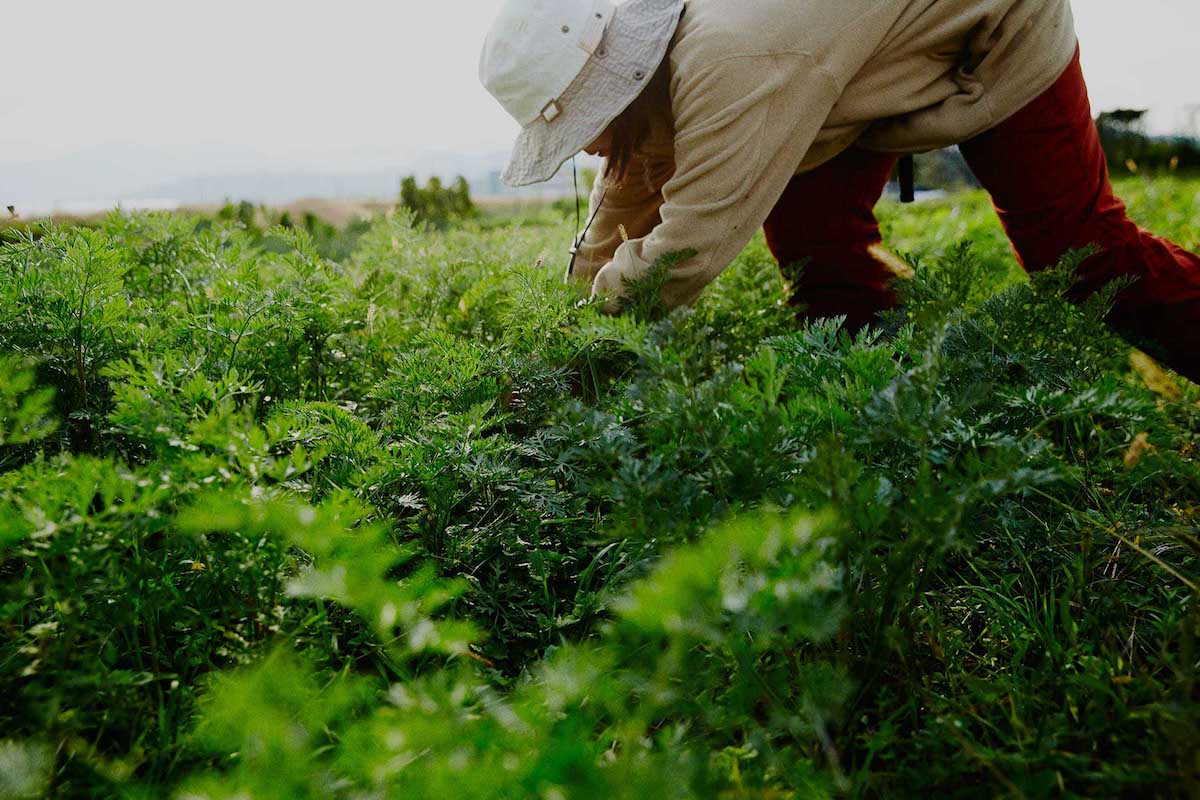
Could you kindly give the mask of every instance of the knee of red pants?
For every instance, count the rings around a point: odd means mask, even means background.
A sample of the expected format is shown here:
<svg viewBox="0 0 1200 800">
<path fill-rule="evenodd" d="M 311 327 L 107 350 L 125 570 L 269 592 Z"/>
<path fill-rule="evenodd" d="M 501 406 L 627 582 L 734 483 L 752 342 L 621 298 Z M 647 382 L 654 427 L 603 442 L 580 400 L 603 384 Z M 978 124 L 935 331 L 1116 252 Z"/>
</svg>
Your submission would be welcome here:
<svg viewBox="0 0 1200 800">
<path fill-rule="evenodd" d="M 1112 327 L 1132 344 L 1145 349 L 1148 353 L 1193 382 L 1200 383 L 1200 299 L 1189 301 L 1157 305 L 1141 304 L 1118 305 L 1108 319 Z"/>
<path fill-rule="evenodd" d="M 1083 298 L 1111 283 L 1120 282 L 1128 284 L 1116 297 L 1116 307 L 1120 309 L 1134 309 L 1142 307 L 1167 307 L 1200 302 L 1200 258 L 1178 246 L 1137 227 L 1127 240 L 1099 246 L 1099 252 L 1082 262 L 1077 270 L 1080 281 L 1074 295 Z M 1194 320 L 1200 326 L 1200 317 Z"/>
<path fill-rule="evenodd" d="M 897 158 L 852 147 L 813 171 L 794 177 L 763 224 L 767 243 L 793 289 L 793 304 L 807 306 L 801 317 L 825 317 L 847 315 L 850 325 L 866 324 L 879 311 L 894 305 L 896 300 L 888 285 L 897 275 L 877 255 L 882 250 L 880 230 L 873 212 Z"/>
<path fill-rule="evenodd" d="M 791 270 L 785 263 L 780 266 L 790 283 L 791 304 L 800 307 L 799 316 L 806 319 L 846 316 L 848 328 L 858 329 L 876 319 L 880 313 L 896 306 L 900 300 L 896 282 L 914 276 L 911 267 L 885 248 L 880 240 L 869 243 L 847 243 L 811 247 Z"/>
<path fill-rule="evenodd" d="M 835 289 L 809 295 L 797 294 L 793 295 L 790 302 L 797 310 L 797 317 L 803 321 L 841 317 L 845 317 L 845 328 L 852 332 L 856 332 L 873 323 L 878 321 L 881 314 L 896 307 L 897 301 L 894 294 L 865 295 L 861 293 L 843 289 Z"/>
<path fill-rule="evenodd" d="M 1073 299 L 1083 299 L 1116 280 L 1131 284 L 1120 296 L 1120 303 L 1127 305 L 1162 305 L 1200 298 L 1200 257 L 1141 228 L 1128 217 L 1124 204 L 1108 190 L 1103 192 L 1095 203 L 1083 204 L 1081 210 L 1063 209 L 1061 213 L 1027 215 L 1018 220 L 1010 217 L 1004 220 L 1019 256 L 1027 269 L 1036 271 L 1053 265 L 1070 252 L 1094 248 L 1096 252 L 1077 266 L 1078 283 L 1072 294 Z"/>
<path fill-rule="evenodd" d="M 1104 250 L 1122 247 L 1137 240 L 1142 230 L 1128 218 L 1126 208 L 1105 180 L 1097 187 L 1091 187 L 1081 196 L 1060 198 L 1059 202 L 1020 212 L 998 209 L 998 214 L 1018 258 L 1024 268 L 1030 271 L 1036 271 L 1053 266 L 1071 251 L 1094 247 Z"/>
<path fill-rule="evenodd" d="M 1079 282 L 1069 295 L 1074 302 L 1081 302 L 1106 286 L 1118 282 L 1125 284 L 1115 296 L 1109 322 L 1121 334 L 1191 380 L 1200 382 L 1200 257 L 1142 229 L 1126 219 L 1123 224 L 1096 239 L 1101 251 L 1082 262 L 1077 269 Z"/>
</svg>

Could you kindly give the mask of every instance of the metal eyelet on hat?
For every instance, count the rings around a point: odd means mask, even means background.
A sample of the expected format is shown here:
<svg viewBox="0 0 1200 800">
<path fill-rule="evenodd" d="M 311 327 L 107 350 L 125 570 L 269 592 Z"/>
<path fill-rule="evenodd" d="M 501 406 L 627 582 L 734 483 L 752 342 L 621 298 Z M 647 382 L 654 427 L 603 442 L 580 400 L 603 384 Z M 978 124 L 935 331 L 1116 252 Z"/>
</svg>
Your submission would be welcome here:
<svg viewBox="0 0 1200 800">
<path fill-rule="evenodd" d="M 645 77 L 645 73 L 641 70 L 638 70 L 633 73 L 634 80 L 639 81 Z"/>
<path fill-rule="evenodd" d="M 569 25 L 563 25 L 561 29 L 562 33 L 567 34 L 569 34 L 570 30 L 570 29 Z"/>
</svg>

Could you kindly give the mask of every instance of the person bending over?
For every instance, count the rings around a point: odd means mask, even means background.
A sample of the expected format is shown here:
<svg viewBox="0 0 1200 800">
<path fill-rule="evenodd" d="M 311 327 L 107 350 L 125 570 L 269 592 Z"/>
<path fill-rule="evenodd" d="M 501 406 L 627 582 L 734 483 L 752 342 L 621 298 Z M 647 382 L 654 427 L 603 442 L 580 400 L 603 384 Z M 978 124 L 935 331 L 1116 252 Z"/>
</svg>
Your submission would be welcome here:
<svg viewBox="0 0 1200 800">
<path fill-rule="evenodd" d="M 605 157 L 591 194 L 589 225 L 573 256 L 570 275 L 611 298 L 666 253 L 696 252 L 670 269 L 662 295 L 668 306 L 689 304 L 740 252 L 760 227 L 781 267 L 805 261 L 793 296 L 807 317 L 846 316 L 849 328 L 861 327 L 898 302 L 891 283 L 912 270 L 883 246 L 873 210 L 900 155 L 956 145 L 993 202 L 1022 266 L 1033 271 L 1053 265 L 1069 250 L 1098 245 L 1099 251 L 1081 263 L 1072 299 L 1078 301 L 1118 278 L 1134 279 L 1119 295 L 1108 321 L 1123 335 L 1148 342 L 1154 354 L 1191 380 L 1200 380 L 1200 258 L 1135 226 L 1113 192 L 1089 102 L 1069 0 L 837 0 L 833 3 L 773 0 L 508 0 L 482 46 L 479 75 L 486 88 L 522 126 L 503 179 L 513 186 L 545 181 L 580 150 Z"/>
</svg>

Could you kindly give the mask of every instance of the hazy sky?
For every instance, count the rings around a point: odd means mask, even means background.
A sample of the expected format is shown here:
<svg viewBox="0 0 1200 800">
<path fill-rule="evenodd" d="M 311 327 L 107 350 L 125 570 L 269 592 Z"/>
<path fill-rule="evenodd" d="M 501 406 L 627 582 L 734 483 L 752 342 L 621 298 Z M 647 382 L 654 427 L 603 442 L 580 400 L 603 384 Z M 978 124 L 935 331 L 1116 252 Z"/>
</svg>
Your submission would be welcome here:
<svg viewBox="0 0 1200 800">
<path fill-rule="evenodd" d="M 172 150 L 253 151 L 267 159 L 341 168 L 400 160 L 430 149 L 476 151 L 506 148 L 515 127 L 476 82 L 476 58 L 481 38 L 500 0 L 342 0 L 318 3 L 296 0 L 72 0 L 0 0 L 0 51 L 5 78 L 0 79 L 0 163 L 41 160 L 110 142 Z M 1166 127 L 1183 124 L 1182 105 L 1200 102 L 1200 1 L 1187 0 L 1075 0 L 1075 10 L 1094 104 L 1099 108 L 1118 106 L 1159 107 L 1158 123 Z"/>
</svg>

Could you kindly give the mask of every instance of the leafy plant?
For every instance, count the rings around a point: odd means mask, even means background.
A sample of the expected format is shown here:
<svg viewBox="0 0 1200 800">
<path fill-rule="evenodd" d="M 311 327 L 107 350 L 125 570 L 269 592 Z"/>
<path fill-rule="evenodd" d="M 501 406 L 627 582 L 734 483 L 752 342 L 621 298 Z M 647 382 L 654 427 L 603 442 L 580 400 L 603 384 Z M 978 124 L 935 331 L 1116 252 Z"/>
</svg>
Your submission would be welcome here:
<svg viewBox="0 0 1200 800">
<path fill-rule="evenodd" d="M 472 220 L 435 229 L 405 210 L 335 234 L 246 205 L 210 218 L 113 215 L 90 226 L 7 233 L 0 256 L 0 794 L 57 796 L 300 797 L 501 797 L 1152 796 L 1184 793 L 1197 779 L 1196 671 L 1200 394 L 1115 338 L 1102 322 L 1116 286 L 1080 305 L 1070 303 L 1077 253 L 1031 281 L 1023 278 L 984 197 L 971 194 L 905 211 L 880 207 L 888 237 L 918 268 L 890 325 L 850 335 L 836 319 L 797 325 L 778 271 L 759 238 L 690 310 L 661 307 L 667 261 L 629 289 L 629 312 L 605 317 L 562 279 L 551 249 L 569 238 L 558 212 Z M 1126 184 L 1134 214 L 1189 247 L 1200 246 L 1187 181 Z"/>
</svg>

